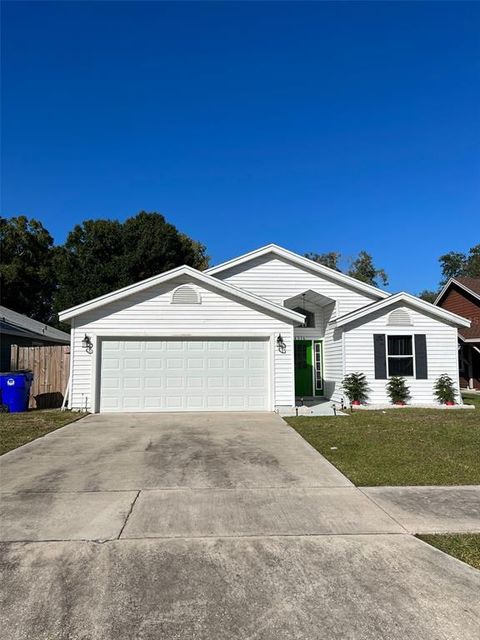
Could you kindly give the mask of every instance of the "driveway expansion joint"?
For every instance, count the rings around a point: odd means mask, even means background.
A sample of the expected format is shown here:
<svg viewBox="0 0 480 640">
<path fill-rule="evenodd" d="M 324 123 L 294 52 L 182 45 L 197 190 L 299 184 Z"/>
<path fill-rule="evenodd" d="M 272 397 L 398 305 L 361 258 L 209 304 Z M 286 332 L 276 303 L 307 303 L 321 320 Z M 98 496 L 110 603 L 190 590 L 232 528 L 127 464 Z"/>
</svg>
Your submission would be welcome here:
<svg viewBox="0 0 480 640">
<path fill-rule="evenodd" d="M 127 514 L 124 522 L 117 537 L 119 540 L 131 515 L 134 508 L 136 502 L 141 492 L 142 491 L 138 490 L 136 495 L 133 500 L 130 506 L 130 508 Z"/>
</svg>

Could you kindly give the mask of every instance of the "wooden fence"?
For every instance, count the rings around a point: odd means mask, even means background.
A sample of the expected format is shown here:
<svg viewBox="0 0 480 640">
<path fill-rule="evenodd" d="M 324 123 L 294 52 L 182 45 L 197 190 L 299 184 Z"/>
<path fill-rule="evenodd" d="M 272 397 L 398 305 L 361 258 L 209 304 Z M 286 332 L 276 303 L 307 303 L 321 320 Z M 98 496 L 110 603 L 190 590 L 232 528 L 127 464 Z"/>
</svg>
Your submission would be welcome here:
<svg viewBox="0 0 480 640">
<path fill-rule="evenodd" d="M 70 358 L 70 346 L 65 345 L 47 346 L 36 346 L 28 347 L 11 345 L 11 371 L 28 370 L 33 372 L 33 380 L 30 392 L 29 408 L 51 408 L 60 407 L 62 403 L 69 376 Z"/>
</svg>

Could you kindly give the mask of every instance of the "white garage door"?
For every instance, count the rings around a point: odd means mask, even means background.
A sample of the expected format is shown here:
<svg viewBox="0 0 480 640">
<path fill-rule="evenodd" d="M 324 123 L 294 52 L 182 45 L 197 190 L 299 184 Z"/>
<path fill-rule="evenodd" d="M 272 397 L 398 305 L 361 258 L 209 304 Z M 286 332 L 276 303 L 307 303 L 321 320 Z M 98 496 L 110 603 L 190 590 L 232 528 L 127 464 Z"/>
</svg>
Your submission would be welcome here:
<svg viewBox="0 0 480 640">
<path fill-rule="evenodd" d="M 269 410 L 268 341 L 260 339 L 160 340 L 103 340 L 101 350 L 100 411 L 109 411 L 250 410 Z"/>
</svg>

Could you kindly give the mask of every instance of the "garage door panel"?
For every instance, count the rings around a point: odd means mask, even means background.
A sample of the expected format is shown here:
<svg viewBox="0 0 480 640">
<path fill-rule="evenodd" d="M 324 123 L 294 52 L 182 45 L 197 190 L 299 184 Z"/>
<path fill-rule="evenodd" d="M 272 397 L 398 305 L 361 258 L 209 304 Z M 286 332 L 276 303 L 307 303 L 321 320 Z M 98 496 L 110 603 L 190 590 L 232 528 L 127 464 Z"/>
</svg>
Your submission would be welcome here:
<svg viewBox="0 0 480 640">
<path fill-rule="evenodd" d="M 268 340 L 154 340 L 103 340 L 101 349 L 100 410 L 105 411 L 167 411 L 190 410 L 269 410 L 268 357 Z"/>
</svg>

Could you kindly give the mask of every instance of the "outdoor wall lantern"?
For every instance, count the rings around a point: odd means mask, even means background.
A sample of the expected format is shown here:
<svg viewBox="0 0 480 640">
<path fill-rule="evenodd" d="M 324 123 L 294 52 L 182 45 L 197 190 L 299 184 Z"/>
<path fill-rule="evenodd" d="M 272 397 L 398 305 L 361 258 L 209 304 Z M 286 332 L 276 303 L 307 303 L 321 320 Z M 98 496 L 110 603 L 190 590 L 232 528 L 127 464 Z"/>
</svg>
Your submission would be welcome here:
<svg viewBox="0 0 480 640">
<path fill-rule="evenodd" d="M 279 334 L 277 338 L 277 346 L 280 353 L 285 353 L 286 351 L 286 345 L 281 334 Z"/>
<path fill-rule="evenodd" d="M 90 337 L 86 334 L 85 335 L 82 341 L 82 346 L 86 351 L 87 353 L 91 354 L 93 351 L 93 344 Z"/>
</svg>

